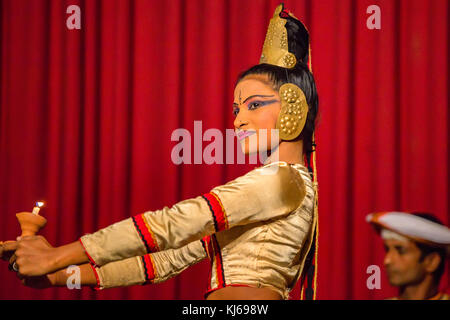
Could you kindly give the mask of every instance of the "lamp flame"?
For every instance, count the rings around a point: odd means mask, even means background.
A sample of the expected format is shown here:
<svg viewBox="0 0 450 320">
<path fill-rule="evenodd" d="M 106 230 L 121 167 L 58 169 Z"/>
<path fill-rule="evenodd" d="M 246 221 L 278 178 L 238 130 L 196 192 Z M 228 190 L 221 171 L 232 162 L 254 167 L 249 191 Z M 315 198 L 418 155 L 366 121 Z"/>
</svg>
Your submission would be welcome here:
<svg viewBox="0 0 450 320">
<path fill-rule="evenodd" d="M 39 215 L 40 207 L 41 209 L 44 205 L 44 202 L 42 201 L 37 201 L 35 204 L 35 206 L 32 211 L 33 214 L 38 215 Z"/>
<path fill-rule="evenodd" d="M 35 205 L 35 206 L 40 208 L 44 206 L 44 202 L 40 201 L 37 201 Z"/>
</svg>

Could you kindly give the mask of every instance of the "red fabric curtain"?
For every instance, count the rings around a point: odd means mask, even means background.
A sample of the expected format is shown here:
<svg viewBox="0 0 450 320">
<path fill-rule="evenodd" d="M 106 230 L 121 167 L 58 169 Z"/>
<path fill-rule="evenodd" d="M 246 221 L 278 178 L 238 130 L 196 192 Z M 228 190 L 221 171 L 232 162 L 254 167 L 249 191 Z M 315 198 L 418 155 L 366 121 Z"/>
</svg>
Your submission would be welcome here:
<svg viewBox="0 0 450 320">
<path fill-rule="evenodd" d="M 258 62 L 268 22 L 278 1 L 260 0 L 245 1 L 193 0 L 146 1 L 0 0 L 0 53 L 0 240 L 14 239 L 20 232 L 14 213 L 31 210 L 35 200 L 44 199 L 48 206 L 41 212 L 49 221 L 42 233 L 53 245 L 66 244 L 85 234 L 144 211 L 158 209 L 201 194 L 246 172 L 255 165 L 223 164 L 173 164 L 170 153 L 178 141 L 171 141 L 171 133 L 178 128 L 186 128 L 192 135 L 192 146 L 202 138 L 194 136 L 194 120 L 202 121 L 202 132 L 214 127 L 224 132 L 233 124 L 232 108 L 234 81 L 240 72 Z M 387 210 L 430 211 L 448 225 L 450 221 L 449 200 L 449 76 L 450 2 L 446 0 L 358 0 L 301 1 L 285 0 L 286 7 L 305 23 L 311 33 L 312 62 L 320 99 L 320 120 L 317 128 L 320 230 L 319 243 L 318 299 L 379 299 L 394 295 L 396 290 L 389 286 L 383 271 L 383 251 L 381 241 L 365 221 L 367 213 Z M 0 299 L 24 299 L 202 299 L 207 285 L 208 261 L 204 261 L 163 284 L 102 291 L 57 289 L 39 291 L 23 287 L 3 262 L 0 266 Z M 368 290 L 366 269 L 371 265 L 379 265 L 382 271 L 381 289 Z M 374 4 L 381 8 L 381 30 L 368 30 L 366 8 Z M 81 29 L 69 30 L 66 25 L 68 6 L 74 4 L 81 8 Z M 443 287 L 449 284 L 447 273 L 441 283 Z M 296 288 L 294 298 L 300 297 Z"/>
</svg>

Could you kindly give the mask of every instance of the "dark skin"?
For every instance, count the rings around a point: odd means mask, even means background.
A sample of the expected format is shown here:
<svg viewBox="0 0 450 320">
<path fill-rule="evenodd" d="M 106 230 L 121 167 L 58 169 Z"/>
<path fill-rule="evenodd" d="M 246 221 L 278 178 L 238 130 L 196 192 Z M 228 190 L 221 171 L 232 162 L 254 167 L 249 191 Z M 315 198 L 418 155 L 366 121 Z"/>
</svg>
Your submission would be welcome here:
<svg viewBox="0 0 450 320">
<path fill-rule="evenodd" d="M 384 260 L 384 265 L 391 285 L 399 287 L 399 299 L 412 300 L 421 300 L 428 299 L 436 295 L 439 289 L 433 278 L 433 273 L 439 266 L 441 259 L 437 253 L 432 253 L 424 257 L 422 261 L 420 260 L 421 252 L 414 242 L 409 240 L 403 241 L 395 239 L 385 239 L 384 244 L 386 254 Z"/>
</svg>

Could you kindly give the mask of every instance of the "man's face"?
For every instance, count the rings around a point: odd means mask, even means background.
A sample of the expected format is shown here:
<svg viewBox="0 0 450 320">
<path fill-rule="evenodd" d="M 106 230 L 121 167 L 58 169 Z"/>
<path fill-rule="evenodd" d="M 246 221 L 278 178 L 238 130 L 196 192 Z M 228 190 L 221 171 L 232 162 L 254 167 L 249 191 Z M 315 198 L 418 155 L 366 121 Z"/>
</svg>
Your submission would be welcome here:
<svg viewBox="0 0 450 320">
<path fill-rule="evenodd" d="M 384 261 L 385 268 L 391 285 L 396 286 L 402 286 L 420 283 L 424 278 L 426 274 L 425 268 L 422 262 L 420 262 L 421 252 L 414 242 L 408 240 L 384 239 L 384 245 L 386 253 Z"/>
</svg>

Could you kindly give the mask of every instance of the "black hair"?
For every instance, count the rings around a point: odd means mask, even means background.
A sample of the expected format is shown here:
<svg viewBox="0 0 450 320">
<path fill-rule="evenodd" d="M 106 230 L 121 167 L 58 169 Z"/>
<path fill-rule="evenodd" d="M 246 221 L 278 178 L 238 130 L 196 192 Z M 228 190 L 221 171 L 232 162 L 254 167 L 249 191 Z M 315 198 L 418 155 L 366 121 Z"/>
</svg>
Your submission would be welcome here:
<svg viewBox="0 0 450 320">
<path fill-rule="evenodd" d="M 418 247 L 421 252 L 421 256 L 419 261 L 424 261 L 425 257 L 432 253 L 436 252 L 439 256 L 441 261 L 437 269 L 434 271 L 433 276 L 435 284 L 439 284 L 441 278 L 445 270 L 446 254 L 446 247 L 432 246 L 423 243 L 415 242 L 416 246 Z M 440 220 L 433 215 L 429 213 L 416 212 L 412 214 L 414 215 L 441 225 L 444 225 Z"/>
<path fill-rule="evenodd" d="M 287 20 L 285 26 L 288 38 L 288 50 L 296 56 L 297 62 L 294 68 L 290 69 L 264 63 L 256 65 L 242 72 L 237 78 L 236 85 L 246 76 L 258 74 L 259 75 L 263 74 L 268 76 L 274 90 L 278 91 L 281 86 L 286 83 L 293 83 L 302 89 L 305 95 L 308 106 L 308 113 L 304 129 L 299 136 L 293 141 L 303 140 L 303 148 L 309 165 L 311 153 L 315 150 L 315 145 L 313 145 L 313 133 L 315 129 L 316 119 L 318 112 L 318 96 L 315 84 L 314 78 L 308 67 L 309 47 L 309 37 L 308 32 L 305 27 L 301 22 L 282 11 L 279 16 Z"/>
</svg>

